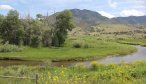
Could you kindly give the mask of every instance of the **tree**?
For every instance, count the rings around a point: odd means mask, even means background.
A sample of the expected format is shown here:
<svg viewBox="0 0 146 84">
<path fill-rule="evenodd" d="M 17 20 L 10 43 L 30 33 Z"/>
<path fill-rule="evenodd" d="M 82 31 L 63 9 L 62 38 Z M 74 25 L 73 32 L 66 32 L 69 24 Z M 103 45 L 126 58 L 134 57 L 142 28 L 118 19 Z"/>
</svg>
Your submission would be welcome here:
<svg viewBox="0 0 146 84">
<path fill-rule="evenodd" d="M 24 39 L 24 45 L 31 46 L 31 42 L 32 34 L 32 30 L 33 24 L 32 26 L 33 20 L 30 16 L 30 14 L 28 14 L 25 18 L 21 20 L 22 22 L 22 24 L 24 28 L 24 36 L 23 41 Z"/>
<path fill-rule="evenodd" d="M 24 37 L 24 45 L 32 46 L 33 47 L 37 47 L 41 46 L 42 42 L 42 34 L 44 25 L 43 24 L 41 21 L 32 19 L 31 18 L 27 18 L 23 20 L 24 32 L 25 30 Z"/>
<path fill-rule="evenodd" d="M 46 47 L 51 46 L 52 41 L 52 37 L 51 32 L 49 29 L 49 26 L 38 19 L 39 18 L 34 19 L 33 19 L 28 15 L 25 19 L 21 20 L 23 21 L 24 31 L 25 31 L 24 36 L 24 45 L 30 46 L 33 47 L 38 47 L 42 46 L 42 44 Z M 39 17 L 39 15 L 37 16 Z"/>
<path fill-rule="evenodd" d="M 7 19 L 4 19 L 1 25 L 0 32 L 1 35 L 4 40 L 5 43 L 7 41 L 11 44 L 16 44 L 16 45 L 20 44 L 19 41 L 20 43 L 20 38 L 21 40 L 23 36 L 22 35 L 23 31 L 23 27 L 21 25 L 21 21 L 19 19 L 19 13 L 15 10 L 10 10 L 7 15 L 6 18 Z M 20 34 L 21 32 L 21 36 Z"/>
<path fill-rule="evenodd" d="M 24 28 L 25 27 L 21 26 L 20 27 L 17 31 L 16 36 L 17 34 L 17 45 L 22 46 L 24 43 L 24 35 L 25 33 Z"/>
<path fill-rule="evenodd" d="M 37 14 L 36 17 L 39 21 L 40 20 L 43 18 L 43 15 L 41 14 Z"/>
<path fill-rule="evenodd" d="M 57 36 L 58 35 L 54 35 L 52 39 L 52 44 L 53 46 L 57 47 L 61 46 L 59 44 L 59 40 Z"/>
<path fill-rule="evenodd" d="M 5 17 L 4 16 L 0 14 L 0 28 L 1 26 L 1 25 Z"/>
<path fill-rule="evenodd" d="M 43 46 L 46 47 L 51 47 L 52 39 L 52 31 L 50 30 L 46 30 L 45 32 L 44 30 L 43 37 Z"/>
<path fill-rule="evenodd" d="M 72 13 L 68 10 L 66 10 L 62 12 L 56 16 L 56 20 L 55 24 L 54 33 L 52 44 L 57 47 L 59 47 L 63 45 L 65 41 L 65 40 L 67 37 L 67 31 L 71 31 L 72 29 L 73 27 L 74 29 L 74 25 L 72 19 Z"/>
<path fill-rule="evenodd" d="M 0 14 L 0 29 L 1 29 L 3 21 L 4 21 L 5 17 L 4 16 Z"/>
<path fill-rule="evenodd" d="M 42 35 L 43 29 L 42 31 L 43 24 L 39 21 L 35 20 L 37 21 L 33 21 L 32 26 L 32 32 L 31 45 L 33 47 L 40 47 L 42 43 Z"/>
</svg>

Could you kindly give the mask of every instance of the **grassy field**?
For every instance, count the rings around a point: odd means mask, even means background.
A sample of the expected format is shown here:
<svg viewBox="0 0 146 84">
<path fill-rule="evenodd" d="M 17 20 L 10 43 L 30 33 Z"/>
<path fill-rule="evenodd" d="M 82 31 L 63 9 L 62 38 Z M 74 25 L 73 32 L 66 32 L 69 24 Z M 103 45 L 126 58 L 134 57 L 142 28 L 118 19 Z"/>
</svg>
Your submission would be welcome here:
<svg viewBox="0 0 146 84">
<path fill-rule="evenodd" d="M 123 55 L 131 53 L 136 51 L 136 48 L 132 46 L 127 45 L 114 42 L 113 41 L 101 40 L 96 37 L 92 36 L 86 36 L 82 37 L 72 37 L 68 38 L 64 46 L 65 47 L 51 48 L 35 48 L 25 47 L 23 51 L 21 52 L 16 52 L 4 53 L 0 53 L 0 57 L 15 57 L 23 59 L 36 60 L 48 60 L 48 59 L 57 61 L 60 60 L 82 60 L 99 59 L 107 56 L 118 55 Z M 74 46 L 72 46 L 76 44 L 78 44 L 82 47 L 80 48 L 74 48 Z"/>
<path fill-rule="evenodd" d="M 146 46 L 146 39 L 125 39 L 121 40 L 117 40 L 118 43 L 126 44 L 137 45 L 141 45 Z"/>
<path fill-rule="evenodd" d="M 146 82 L 145 78 L 146 76 L 146 62 L 142 61 L 138 61 L 140 62 L 137 62 L 130 64 L 123 63 L 118 65 L 117 64 L 113 64 L 105 65 L 100 63 L 94 62 L 92 62 L 92 64 L 90 68 L 88 68 L 81 64 L 75 65 L 77 66 L 67 67 L 69 68 L 63 67 L 58 68 L 56 67 L 47 67 L 43 68 L 35 67 L 28 67 L 24 66 L 14 67 L 2 68 L 1 66 L 0 70 L 0 74 L 3 75 L 8 76 L 10 75 L 18 77 L 26 76 L 27 77 L 35 77 L 36 72 L 39 76 L 39 78 L 38 80 L 39 84 L 145 84 Z M 0 82 L 0 84 L 10 84 L 8 83 L 15 84 L 34 84 L 35 81 L 29 80 L 8 79 L 2 79 L 1 77 Z"/>
</svg>

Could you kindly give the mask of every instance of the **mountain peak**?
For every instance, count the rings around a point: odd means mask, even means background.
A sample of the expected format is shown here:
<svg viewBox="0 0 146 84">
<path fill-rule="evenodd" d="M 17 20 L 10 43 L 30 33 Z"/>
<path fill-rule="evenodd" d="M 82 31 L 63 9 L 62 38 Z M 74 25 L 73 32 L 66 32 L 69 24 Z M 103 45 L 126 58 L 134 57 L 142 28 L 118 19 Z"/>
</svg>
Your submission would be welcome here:
<svg viewBox="0 0 146 84">
<path fill-rule="evenodd" d="M 78 9 L 71 9 L 70 11 L 73 13 L 74 21 L 76 24 L 77 25 L 80 27 L 86 27 L 84 28 L 89 27 L 95 25 L 98 23 L 100 23 L 104 21 L 108 20 L 108 18 L 103 16 L 97 12 L 85 9 L 82 10 Z"/>
</svg>

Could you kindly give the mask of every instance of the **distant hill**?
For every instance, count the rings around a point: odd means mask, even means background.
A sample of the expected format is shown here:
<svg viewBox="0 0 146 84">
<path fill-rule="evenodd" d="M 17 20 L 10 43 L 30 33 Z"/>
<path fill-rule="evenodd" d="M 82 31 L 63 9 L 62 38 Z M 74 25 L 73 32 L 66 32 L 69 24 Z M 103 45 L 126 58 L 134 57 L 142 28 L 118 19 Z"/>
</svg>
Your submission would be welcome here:
<svg viewBox="0 0 146 84">
<path fill-rule="evenodd" d="M 108 20 L 108 18 L 103 16 L 97 12 L 92 11 L 84 9 L 85 10 L 76 9 L 72 9 L 71 11 L 73 15 L 74 19 L 74 23 L 75 22 L 77 26 L 87 28 L 85 27 L 89 27 L 97 24 Z"/>
<path fill-rule="evenodd" d="M 74 21 L 76 26 L 84 28 L 87 28 L 91 26 L 95 26 L 97 24 L 108 20 L 108 18 L 103 16 L 100 14 L 96 12 L 84 9 L 85 10 L 75 9 L 71 9 L 70 11 L 72 12 L 73 16 L 73 21 Z M 49 19 L 49 23 L 52 23 L 50 24 L 54 23 L 55 19 L 55 16 L 60 13 L 58 12 L 48 17 L 47 19 Z"/>
<path fill-rule="evenodd" d="M 109 22 L 114 23 L 128 24 L 135 24 L 146 25 L 146 16 L 130 16 L 128 17 L 119 17 L 110 19 Z"/>
<path fill-rule="evenodd" d="M 110 24 L 108 23 L 121 24 L 132 24 L 136 25 L 134 24 L 146 25 L 146 16 L 138 16 L 122 17 L 118 17 L 110 19 L 104 16 L 103 16 L 97 12 L 89 10 L 83 9 L 85 10 L 75 9 L 71 9 L 70 11 L 72 12 L 74 21 L 76 25 L 76 26 L 87 29 L 92 26 L 94 26 L 100 23 L 106 23 Z M 55 19 L 55 16 L 60 13 L 58 12 L 52 15 L 47 17 L 48 20 L 49 18 L 49 23 L 52 23 L 50 24 L 54 23 Z"/>
</svg>

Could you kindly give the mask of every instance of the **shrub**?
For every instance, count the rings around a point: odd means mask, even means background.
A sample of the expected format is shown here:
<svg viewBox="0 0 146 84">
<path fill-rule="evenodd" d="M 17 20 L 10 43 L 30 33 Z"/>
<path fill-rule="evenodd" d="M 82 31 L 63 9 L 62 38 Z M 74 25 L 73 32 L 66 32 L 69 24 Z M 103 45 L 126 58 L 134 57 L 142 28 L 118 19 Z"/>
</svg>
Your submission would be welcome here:
<svg viewBox="0 0 146 84">
<path fill-rule="evenodd" d="M 86 48 L 91 48 L 92 46 L 86 43 L 85 43 L 83 47 Z"/>
<path fill-rule="evenodd" d="M 26 66 L 20 66 L 17 70 L 17 74 L 18 76 L 22 76 L 26 74 L 29 74 L 30 68 L 29 68 Z"/>
<path fill-rule="evenodd" d="M 86 67 L 87 66 L 83 63 L 78 63 L 80 64 L 76 64 L 76 65 L 72 67 L 75 69 L 82 72 L 87 70 Z"/>
<path fill-rule="evenodd" d="M 98 70 L 103 68 L 103 64 L 95 61 L 91 62 L 91 69 L 94 70 Z"/>
<path fill-rule="evenodd" d="M 90 43 L 86 43 L 83 41 L 76 41 L 78 42 L 74 42 L 73 45 L 74 48 L 92 48 L 94 46 L 90 45 Z"/>
<path fill-rule="evenodd" d="M 74 43 L 73 46 L 75 48 L 81 48 L 82 46 L 82 44 L 80 43 Z"/>
<path fill-rule="evenodd" d="M 10 45 L 12 44 L 5 43 L 5 44 L 0 46 L 0 52 L 19 52 L 23 50 L 23 49 L 15 45 Z"/>
</svg>

